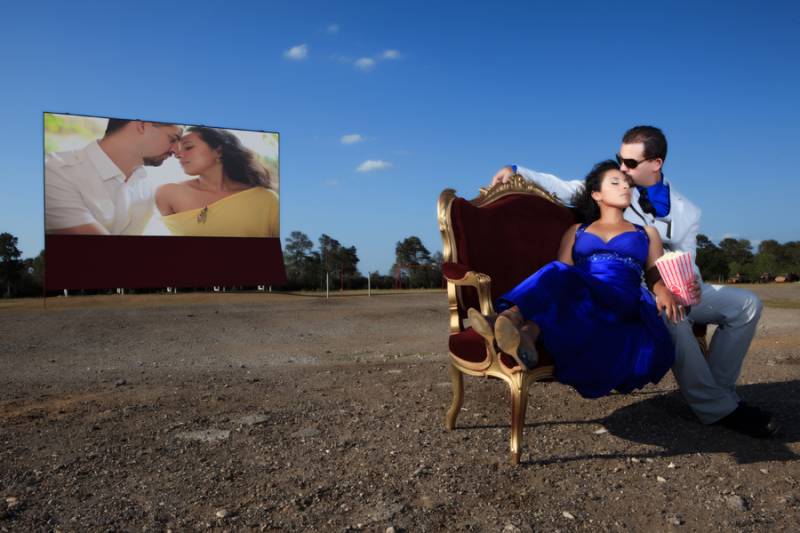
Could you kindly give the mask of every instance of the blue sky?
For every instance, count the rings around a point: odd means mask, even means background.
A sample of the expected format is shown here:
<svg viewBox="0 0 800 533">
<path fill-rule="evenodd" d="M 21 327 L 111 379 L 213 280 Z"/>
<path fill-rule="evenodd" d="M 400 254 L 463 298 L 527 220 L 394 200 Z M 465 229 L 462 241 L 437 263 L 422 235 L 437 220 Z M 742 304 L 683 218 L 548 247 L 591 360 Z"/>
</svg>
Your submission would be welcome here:
<svg viewBox="0 0 800 533">
<path fill-rule="evenodd" d="M 35 255 L 43 246 L 42 153 L 42 111 L 51 111 L 276 131 L 281 133 L 282 238 L 298 229 L 316 241 L 322 232 L 358 249 L 361 271 L 387 271 L 393 261 L 395 242 L 416 234 L 431 251 L 442 249 L 434 210 L 440 190 L 450 187 L 472 198 L 502 164 L 516 163 L 571 179 L 582 178 L 595 162 L 613 156 L 626 128 L 643 123 L 661 126 L 671 143 L 665 171 L 682 193 L 703 209 L 701 231 L 717 241 L 726 236 L 784 241 L 800 239 L 800 220 L 794 209 L 800 199 L 800 173 L 794 162 L 800 147 L 800 3 L 782 2 L 365 2 L 44 2 L 9 2 L 0 23 L 1 112 L 0 229 L 17 235 L 25 256 Z M 344 135 L 359 135 L 360 142 L 343 144 Z M 371 171 L 357 170 L 368 160 L 387 163 L 366 165 Z"/>
</svg>

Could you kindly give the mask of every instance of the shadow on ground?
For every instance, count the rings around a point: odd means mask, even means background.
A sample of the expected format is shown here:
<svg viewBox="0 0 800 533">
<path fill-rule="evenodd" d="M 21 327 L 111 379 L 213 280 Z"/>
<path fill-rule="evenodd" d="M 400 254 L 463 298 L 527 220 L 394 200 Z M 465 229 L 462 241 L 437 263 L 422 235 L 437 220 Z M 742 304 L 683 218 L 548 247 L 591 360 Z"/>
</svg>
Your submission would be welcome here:
<svg viewBox="0 0 800 533">
<path fill-rule="evenodd" d="M 632 394 L 642 399 L 620 408 L 604 418 L 560 420 L 526 423 L 523 439 L 525 447 L 536 432 L 546 431 L 548 426 L 572 425 L 603 426 L 611 435 L 630 442 L 661 448 L 652 452 L 636 453 L 614 452 L 571 455 L 554 455 L 524 460 L 521 464 L 535 466 L 593 459 L 664 458 L 697 453 L 706 454 L 730 454 L 738 464 L 746 464 L 770 461 L 792 461 L 800 459 L 787 445 L 800 441 L 800 379 L 786 382 L 752 384 L 738 387 L 739 395 L 750 403 L 772 412 L 778 421 L 781 430 L 776 438 L 768 439 L 755 439 L 718 426 L 704 426 L 695 417 L 678 391 L 665 394 L 644 391 Z M 459 427 L 464 430 L 498 428 L 510 429 L 502 425 L 474 425 Z"/>
</svg>

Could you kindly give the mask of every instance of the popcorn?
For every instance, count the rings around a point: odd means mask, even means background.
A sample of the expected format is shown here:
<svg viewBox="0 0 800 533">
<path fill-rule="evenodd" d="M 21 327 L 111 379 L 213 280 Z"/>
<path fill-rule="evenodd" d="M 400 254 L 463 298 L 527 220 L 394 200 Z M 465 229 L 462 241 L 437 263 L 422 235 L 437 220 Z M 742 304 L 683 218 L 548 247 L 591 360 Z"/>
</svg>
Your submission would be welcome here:
<svg viewBox="0 0 800 533">
<path fill-rule="evenodd" d="M 655 261 L 656 266 L 665 284 L 675 297 L 678 303 L 685 306 L 697 304 L 700 301 L 692 298 L 690 289 L 696 279 L 690 252 L 668 252 Z"/>
</svg>

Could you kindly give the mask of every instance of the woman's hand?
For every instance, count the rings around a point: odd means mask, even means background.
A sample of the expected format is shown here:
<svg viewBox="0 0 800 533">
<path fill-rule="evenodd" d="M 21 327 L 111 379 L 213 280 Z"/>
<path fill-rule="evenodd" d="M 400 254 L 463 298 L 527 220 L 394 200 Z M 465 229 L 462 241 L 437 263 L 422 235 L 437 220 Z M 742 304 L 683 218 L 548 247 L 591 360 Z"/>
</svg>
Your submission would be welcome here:
<svg viewBox="0 0 800 533">
<path fill-rule="evenodd" d="M 696 275 L 690 288 L 690 295 L 695 302 L 700 303 L 702 295 L 702 290 L 700 284 L 699 278 Z"/>
<path fill-rule="evenodd" d="M 653 290 L 656 296 L 656 305 L 659 316 L 663 313 L 666 313 L 667 318 L 674 323 L 684 320 L 685 316 L 683 307 L 676 302 L 674 296 L 661 281 L 654 288 Z"/>
</svg>

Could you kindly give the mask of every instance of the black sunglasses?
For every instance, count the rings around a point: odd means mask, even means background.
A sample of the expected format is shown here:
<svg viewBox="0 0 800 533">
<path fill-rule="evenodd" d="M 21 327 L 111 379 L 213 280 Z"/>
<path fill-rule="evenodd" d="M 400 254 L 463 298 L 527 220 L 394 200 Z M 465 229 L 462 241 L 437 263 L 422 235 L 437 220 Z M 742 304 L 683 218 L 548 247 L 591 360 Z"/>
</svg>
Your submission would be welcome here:
<svg viewBox="0 0 800 533">
<path fill-rule="evenodd" d="M 620 165 L 624 164 L 627 168 L 631 169 L 635 169 L 639 164 L 646 161 L 651 160 L 657 159 L 656 157 L 646 158 L 640 161 L 634 159 L 630 159 L 622 158 L 618 153 L 615 157 L 618 164 Z"/>
</svg>

